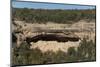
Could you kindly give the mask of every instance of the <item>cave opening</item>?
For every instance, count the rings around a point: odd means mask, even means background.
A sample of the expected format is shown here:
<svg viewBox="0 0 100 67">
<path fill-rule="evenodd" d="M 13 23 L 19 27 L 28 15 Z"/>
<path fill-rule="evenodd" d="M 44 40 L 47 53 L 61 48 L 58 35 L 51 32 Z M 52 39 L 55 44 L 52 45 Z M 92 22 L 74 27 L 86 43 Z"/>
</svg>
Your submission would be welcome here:
<svg viewBox="0 0 100 67">
<path fill-rule="evenodd" d="M 40 35 L 34 36 L 30 38 L 28 36 L 26 39 L 27 43 L 33 42 L 37 42 L 41 40 L 42 41 L 51 41 L 64 42 L 69 42 L 67 41 L 76 42 L 80 40 L 80 38 L 78 37 L 73 37 L 60 35 L 52 34 L 42 34 Z"/>
</svg>

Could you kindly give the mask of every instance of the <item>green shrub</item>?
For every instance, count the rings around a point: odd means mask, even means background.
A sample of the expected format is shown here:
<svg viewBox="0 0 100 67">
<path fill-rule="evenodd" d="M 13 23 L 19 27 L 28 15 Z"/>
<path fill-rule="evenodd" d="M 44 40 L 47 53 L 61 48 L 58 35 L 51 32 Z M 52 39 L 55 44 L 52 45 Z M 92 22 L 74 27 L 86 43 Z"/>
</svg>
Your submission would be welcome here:
<svg viewBox="0 0 100 67">
<path fill-rule="evenodd" d="M 45 23 L 49 21 L 51 22 L 60 23 L 71 23 L 72 21 L 75 22 L 73 21 L 78 21 L 82 19 L 82 20 L 89 19 L 90 20 L 95 19 L 95 9 L 87 10 L 89 9 L 85 10 L 55 10 L 57 9 L 53 10 L 41 9 L 34 9 L 20 8 L 22 9 L 18 8 L 13 8 L 13 11 L 14 9 L 12 16 L 13 14 L 13 19 L 18 20 L 26 21 L 28 23 Z"/>
</svg>

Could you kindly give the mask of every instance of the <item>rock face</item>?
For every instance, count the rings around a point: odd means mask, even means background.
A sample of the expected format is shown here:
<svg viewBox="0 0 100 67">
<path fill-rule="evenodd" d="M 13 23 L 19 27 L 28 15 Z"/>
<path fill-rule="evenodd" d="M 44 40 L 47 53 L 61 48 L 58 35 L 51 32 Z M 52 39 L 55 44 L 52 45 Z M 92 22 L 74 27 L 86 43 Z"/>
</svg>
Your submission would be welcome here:
<svg viewBox="0 0 100 67">
<path fill-rule="evenodd" d="M 13 32 L 12 37 L 14 43 L 15 41 L 18 47 L 19 47 L 22 42 L 25 41 L 29 44 L 33 42 L 34 44 L 35 42 L 35 45 L 39 42 L 41 41 L 48 42 L 48 41 L 51 42 L 50 44 L 53 46 L 55 44 L 57 44 L 62 43 L 59 45 L 63 44 L 65 44 L 66 41 L 66 45 L 68 45 L 71 46 L 77 42 L 78 42 L 77 45 L 78 43 L 79 45 L 79 41 L 85 37 L 87 37 L 87 35 L 90 39 L 94 39 L 95 35 L 95 22 L 89 22 L 89 23 L 84 21 L 80 21 L 74 24 L 62 24 L 52 23 L 42 24 L 32 23 L 34 24 L 30 23 L 26 23 L 22 21 L 14 21 L 12 24 L 12 34 Z M 52 41 L 51 43 L 52 40 L 53 42 L 55 41 L 58 43 L 53 43 L 52 45 Z M 34 46 L 32 46 L 32 48 L 36 47 Z M 68 48 L 66 47 L 68 46 L 64 47 L 64 48 Z M 40 49 L 42 48 L 40 47 L 39 47 Z M 58 46 L 57 50 L 59 48 Z M 49 44 L 49 46 L 48 49 L 50 46 Z M 45 48 L 44 51 L 46 48 L 45 46 Z M 33 45 L 32 43 L 31 45 Z M 64 45 L 62 45 L 64 46 L 66 46 Z M 69 43 L 70 42 L 72 43 Z"/>
<path fill-rule="evenodd" d="M 68 50 L 68 48 L 73 47 L 75 47 L 76 51 L 78 46 L 79 46 L 80 40 L 76 42 L 67 41 L 69 42 L 64 42 L 50 41 L 40 41 L 33 43 L 35 42 L 31 42 L 31 48 L 30 46 L 31 49 L 38 48 L 43 52 L 50 51 L 56 52 L 60 50 L 60 51 L 67 52 Z"/>
</svg>

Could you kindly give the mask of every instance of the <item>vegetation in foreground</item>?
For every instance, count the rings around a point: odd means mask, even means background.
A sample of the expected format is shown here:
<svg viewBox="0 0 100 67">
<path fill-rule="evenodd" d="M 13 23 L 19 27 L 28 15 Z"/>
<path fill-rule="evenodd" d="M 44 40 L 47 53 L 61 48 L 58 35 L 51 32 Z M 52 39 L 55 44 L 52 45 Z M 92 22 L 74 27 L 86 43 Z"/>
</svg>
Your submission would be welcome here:
<svg viewBox="0 0 100 67">
<path fill-rule="evenodd" d="M 96 59 L 96 46 L 95 42 L 91 40 L 89 41 L 85 40 L 87 39 L 85 37 L 80 44 L 80 45 L 77 49 L 77 50 L 73 47 L 69 48 L 68 53 L 67 53 L 60 51 L 59 51 L 55 53 L 51 51 L 50 51 L 43 53 L 37 48 L 35 49 L 30 49 L 30 47 L 26 42 L 22 43 L 20 47 L 18 49 L 17 47 L 13 49 L 13 54 L 12 52 L 13 56 L 12 55 L 13 59 L 13 63 L 11 64 L 16 65 L 20 65 L 35 64 L 42 64 L 55 63 L 59 63 L 70 62 L 74 62 L 89 61 L 95 61 Z"/>
</svg>

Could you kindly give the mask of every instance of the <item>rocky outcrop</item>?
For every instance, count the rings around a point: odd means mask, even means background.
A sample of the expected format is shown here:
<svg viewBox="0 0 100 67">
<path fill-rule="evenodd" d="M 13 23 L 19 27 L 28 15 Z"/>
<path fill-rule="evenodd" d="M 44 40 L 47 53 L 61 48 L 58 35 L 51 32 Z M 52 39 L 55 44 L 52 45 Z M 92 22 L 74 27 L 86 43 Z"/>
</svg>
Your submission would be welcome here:
<svg viewBox="0 0 100 67">
<path fill-rule="evenodd" d="M 15 36 L 14 38 L 15 35 L 16 36 L 16 40 L 17 46 L 21 46 L 19 45 L 24 41 L 28 42 L 30 45 L 30 42 L 36 42 L 40 40 L 45 41 L 51 41 L 66 42 L 70 41 L 74 42 L 78 41 L 84 37 L 85 36 L 90 36 L 89 39 L 92 35 L 94 38 L 95 34 L 95 24 L 94 22 L 90 23 L 85 22 L 81 21 L 77 23 L 70 25 L 72 24 L 56 24 L 52 23 L 51 25 L 51 23 L 43 24 L 39 24 L 33 23 L 35 24 L 30 23 L 26 23 L 22 21 L 14 21 L 12 24 L 12 32 L 14 35 L 14 37 L 12 34 L 13 37 L 12 39 L 15 40 Z M 93 34 L 94 32 L 94 36 Z"/>
</svg>

